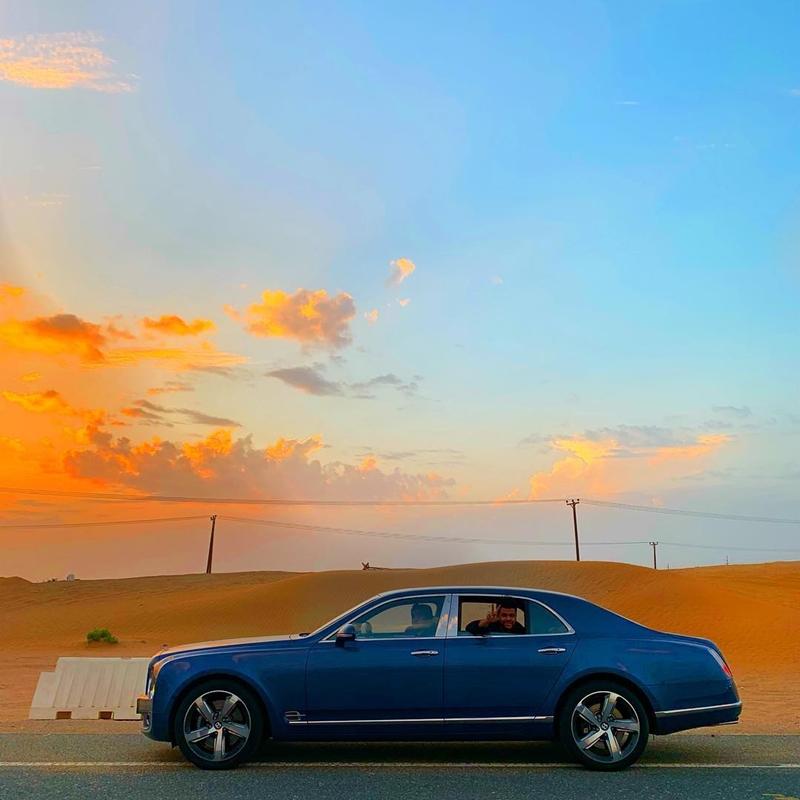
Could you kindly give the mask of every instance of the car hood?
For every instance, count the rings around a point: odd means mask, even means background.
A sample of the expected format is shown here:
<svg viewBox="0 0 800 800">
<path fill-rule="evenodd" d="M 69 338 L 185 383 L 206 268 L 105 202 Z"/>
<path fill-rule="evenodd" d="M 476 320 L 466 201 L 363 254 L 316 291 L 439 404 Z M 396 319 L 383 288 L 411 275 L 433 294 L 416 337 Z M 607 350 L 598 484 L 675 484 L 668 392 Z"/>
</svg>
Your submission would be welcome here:
<svg viewBox="0 0 800 800">
<path fill-rule="evenodd" d="M 277 644 L 305 638 L 296 634 L 288 635 L 267 636 L 216 640 L 179 645 L 165 648 L 156 653 L 153 658 L 158 659 L 171 656 L 198 652 L 211 649 L 219 650 L 255 644 Z"/>
</svg>

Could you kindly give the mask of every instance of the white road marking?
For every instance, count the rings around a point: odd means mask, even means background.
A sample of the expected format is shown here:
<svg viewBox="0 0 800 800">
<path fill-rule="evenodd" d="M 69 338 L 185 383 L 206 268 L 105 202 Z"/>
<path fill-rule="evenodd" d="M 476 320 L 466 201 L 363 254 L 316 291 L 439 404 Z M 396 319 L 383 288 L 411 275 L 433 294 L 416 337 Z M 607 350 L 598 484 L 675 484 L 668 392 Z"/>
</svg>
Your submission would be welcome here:
<svg viewBox="0 0 800 800">
<path fill-rule="evenodd" d="M 520 769 L 530 770 L 551 769 L 582 769 L 581 765 L 562 763 L 548 763 L 526 764 L 522 763 L 430 762 L 252 762 L 239 766 L 238 769 L 298 769 L 311 768 L 315 769 L 336 768 L 392 769 L 397 768 L 433 768 L 450 769 L 454 768 L 475 769 Z M 75 767 L 87 768 L 110 767 L 128 767 L 179 768 L 194 769 L 193 765 L 183 761 L 166 762 L 154 761 L 137 761 L 95 762 L 78 761 L 74 762 L 0 762 L 0 768 L 24 768 Z M 633 765 L 630 769 L 657 769 L 666 768 L 691 769 L 800 769 L 800 763 L 764 764 L 716 763 L 712 764 L 698 763 L 645 763 Z"/>
</svg>

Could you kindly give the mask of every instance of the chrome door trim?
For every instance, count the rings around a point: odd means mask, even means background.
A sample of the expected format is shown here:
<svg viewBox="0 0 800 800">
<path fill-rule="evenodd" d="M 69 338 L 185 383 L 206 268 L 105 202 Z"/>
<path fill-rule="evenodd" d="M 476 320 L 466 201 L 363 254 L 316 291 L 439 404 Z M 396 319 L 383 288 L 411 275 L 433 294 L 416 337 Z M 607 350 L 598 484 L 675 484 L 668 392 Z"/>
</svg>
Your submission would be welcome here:
<svg viewBox="0 0 800 800">
<path fill-rule="evenodd" d="M 738 701 L 733 703 L 691 708 L 666 710 L 655 712 L 655 716 L 658 718 L 686 713 L 693 713 L 718 710 L 733 709 L 742 707 L 742 701 Z"/>
<path fill-rule="evenodd" d="M 514 639 L 524 638 L 562 636 L 574 635 L 576 631 L 563 616 L 542 601 L 526 596 L 506 593 L 504 594 L 491 592 L 483 593 L 477 591 L 455 594 L 451 594 L 452 610 L 446 634 L 447 638 L 458 638 L 458 616 L 460 600 L 463 597 L 494 597 L 498 598 L 507 597 L 528 602 L 536 603 L 555 616 L 568 630 L 557 633 L 519 634 L 512 635 Z M 473 636 L 473 638 L 482 638 Z"/>
<path fill-rule="evenodd" d="M 445 723 L 474 722 L 545 722 L 553 720 L 553 716 L 511 716 L 509 717 L 485 717 L 463 718 L 445 718 Z"/>
<path fill-rule="evenodd" d="M 404 724 L 435 723 L 440 724 L 444 722 L 444 718 L 438 718 L 402 719 L 357 719 L 335 720 L 312 720 L 302 723 L 289 723 L 292 724 L 325 725 L 348 725 L 361 724 L 365 725 L 382 724 Z"/>
<path fill-rule="evenodd" d="M 553 716 L 521 716 L 517 717 L 491 717 L 469 718 L 424 718 L 402 719 L 375 719 L 371 720 L 357 719 L 335 720 L 287 720 L 290 725 L 363 725 L 386 724 L 407 724 L 458 723 L 465 722 L 469 723 L 498 722 L 553 722 Z"/>
</svg>

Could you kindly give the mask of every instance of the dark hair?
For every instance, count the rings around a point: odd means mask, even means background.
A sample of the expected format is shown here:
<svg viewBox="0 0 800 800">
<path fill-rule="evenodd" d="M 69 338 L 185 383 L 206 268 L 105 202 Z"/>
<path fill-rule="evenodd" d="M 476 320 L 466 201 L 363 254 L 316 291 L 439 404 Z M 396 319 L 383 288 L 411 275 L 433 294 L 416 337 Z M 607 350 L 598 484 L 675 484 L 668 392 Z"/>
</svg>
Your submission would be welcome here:
<svg viewBox="0 0 800 800">
<path fill-rule="evenodd" d="M 422 617 L 426 619 L 433 619 L 433 613 L 431 608 L 429 605 L 421 603 L 416 603 L 412 605 L 411 611 L 411 615 L 417 612 L 421 613 Z"/>
<path fill-rule="evenodd" d="M 518 610 L 519 606 L 518 601 L 509 597 L 503 597 L 498 601 L 497 606 L 498 610 L 501 608 Z"/>
</svg>

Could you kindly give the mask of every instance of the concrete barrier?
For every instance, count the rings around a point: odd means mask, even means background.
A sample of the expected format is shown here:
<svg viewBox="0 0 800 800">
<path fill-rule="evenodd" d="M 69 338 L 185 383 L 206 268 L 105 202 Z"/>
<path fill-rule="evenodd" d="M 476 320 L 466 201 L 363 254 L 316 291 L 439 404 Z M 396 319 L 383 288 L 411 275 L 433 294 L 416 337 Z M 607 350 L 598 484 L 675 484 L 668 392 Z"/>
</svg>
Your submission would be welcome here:
<svg viewBox="0 0 800 800">
<path fill-rule="evenodd" d="M 55 672 L 41 672 L 29 713 L 29 719 L 106 719 L 129 720 L 140 719 L 135 710 L 136 697 L 144 692 L 149 658 L 96 658 L 62 657 L 57 660 Z"/>
</svg>

